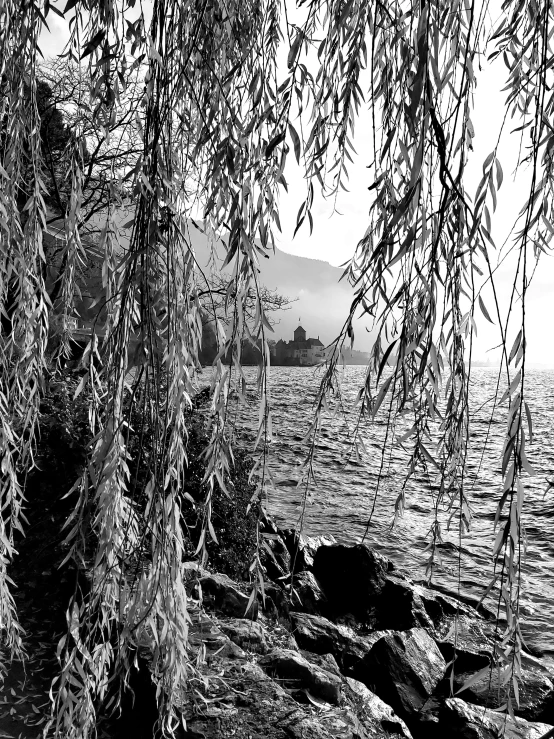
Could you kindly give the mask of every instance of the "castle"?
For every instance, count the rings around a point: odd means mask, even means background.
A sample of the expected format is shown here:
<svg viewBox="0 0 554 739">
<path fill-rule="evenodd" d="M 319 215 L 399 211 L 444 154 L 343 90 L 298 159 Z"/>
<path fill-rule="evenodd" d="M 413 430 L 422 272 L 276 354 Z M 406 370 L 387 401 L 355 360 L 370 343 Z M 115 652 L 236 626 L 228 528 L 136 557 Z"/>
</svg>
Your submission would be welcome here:
<svg viewBox="0 0 554 739">
<path fill-rule="evenodd" d="M 277 342 L 275 349 L 275 354 L 278 364 L 307 365 L 314 365 L 323 362 L 326 358 L 326 353 L 323 343 L 318 339 L 310 338 L 306 339 L 306 332 L 300 324 L 294 332 L 294 340 L 286 342 L 281 339 Z"/>
</svg>

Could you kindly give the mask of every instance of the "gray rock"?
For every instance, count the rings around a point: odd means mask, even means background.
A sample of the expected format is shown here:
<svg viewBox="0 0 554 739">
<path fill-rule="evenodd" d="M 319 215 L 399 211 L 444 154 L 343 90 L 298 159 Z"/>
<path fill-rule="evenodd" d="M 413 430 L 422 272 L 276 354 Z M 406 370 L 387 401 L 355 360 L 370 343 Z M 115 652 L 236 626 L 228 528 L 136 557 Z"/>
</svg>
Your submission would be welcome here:
<svg viewBox="0 0 554 739">
<path fill-rule="evenodd" d="M 239 590 L 235 582 L 225 575 L 219 574 L 205 574 L 200 577 L 199 581 L 202 591 L 204 606 L 215 610 L 227 615 L 242 618 L 246 615 L 249 598 Z M 257 616 L 257 609 L 255 603 L 248 615 Z"/>
<path fill-rule="evenodd" d="M 340 678 L 341 676 L 341 671 L 333 655 L 329 654 L 320 655 L 303 649 L 300 654 L 311 663 L 335 675 Z"/>
<path fill-rule="evenodd" d="M 381 729 L 385 734 L 411 739 L 412 735 L 403 720 L 395 714 L 391 707 L 385 703 L 362 683 L 351 678 L 346 678 L 347 685 L 352 694 L 352 701 L 356 707 L 358 716 L 368 730 L 368 734 L 373 737 L 370 726 L 375 730 Z"/>
<path fill-rule="evenodd" d="M 484 621 L 478 617 L 469 617 L 464 615 L 446 617 L 435 633 L 435 638 L 442 654 L 446 661 L 450 662 L 455 659 L 454 669 L 457 674 L 469 672 L 475 672 L 492 663 L 494 651 L 493 629 L 490 623 Z"/>
<path fill-rule="evenodd" d="M 439 733 L 430 734 L 433 738 L 446 737 L 450 739 L 497 739 L 501 736 L 505 739 L 541 739 L 553 726 L 541 723 L 531 723 L 519 718 L 512 718 L 505 714 L 501 714 L 481 707 L 473 706 L 457 698 L 447 699 L 439 715 L 439 720 L 435 731 Z"/>
<path fill-rule="evenodd" d="M 427 612 L 435 626 L 439 626 L 443 621 L 449 617 L 462 615 L 477 620 L 482 620 L 483 614 L 467 602 L 464 596 L 459 597 L 435 589 L 424 585 L 420 583 L 414 583 L 414 588 L 420 597 Z M 470 602 L 475 602 L 470 598 Z"/>
<path fill-rule="evenodd" d="M 482 618 L 476 609 L 461 600 L 418 583 L 414 583 L 409 577 L 394 573 L 385 575 L 385 582 L 377 602 L 376 613 L 378 628 L 388 628 L 398 630 L 403 630 L 419 626 L 427 628 L 439 628 L 443 626 L 445 620 L 451 620 L 455 616 L 462 616 L 482 622 Z"/>
<path fill-rule="evenodd" d="M 435 593 L 435 597 L 444 596 L 443 605 L 448 609 L 448 603 L 453 604 L 462 604 L 471 610 L 477 612 L 480 616 L 486 620 L 495 621 L 498 615 L 490 608 L 482 603 L 480 599 L 467 593 L 462 593 L 443 585 L 433 582 L 427 586 L 420 582 L 418 584 L 430 593 Z"/>
<path fill-rule="evenodd" d="M 385 557 L 364 544 L 350 546 L 339 544 L 329 546 L 321 546 L 317 549 L 314 559 L 313 572 L 329 601 L 328 615 L 334 619 L 350 614 L 358 621 L 375 627 L 375 612 L 377 601 L 385 585 L 387 576 L 393 569 L 392 563 Z"/>
<path fill-rule="evenodd" d="M 294 576 L 293 585 L 293 590 L 291 593 L 291 606 L 294 610 L 313 614 L 320 615 L 327 605 L 327 600 L 318 582 L 312 572 L 306 570 Z"/>
<path fill-rule="evenodd" d="M 320 546 L 328 546 L 336 543 L 335 539 L 332 535 L 312 537 L 299 534 L 295 529 L 290 528 L 286 529 L 280 529 L 279 533 L 285 542 L 291 556 L 291 565 L 296 573 L 313 569 L 314 557 L 317 550 Z"/>
<path fill-rule="evenodd" d="M 529 721 L 535 721 L 544 718 L 545 708 L 550 706 L 554 695 L 554 687 L 551 673 L 537 658 L 524 654 L 522 658 L 522 672 L 519 687 L 519 706 L 516 702 L 511 681 L 509 685 L 515 714 Z M 505 688 L 497 667 L 492 667 L 475 682 L 460 694 L 461 698 L 469 703 L 494 709 L 506 702 Z M 471 677 L 471 673 L 456 675 L 456 685 L 460 688 Z"/>
<path fill-rule="evenodd" d="M 252 652 L 263 654 L 267 653 L 268 647 L 265 630 L 261 623 L 245 619 L 233 619 L 220 623 L 220 629 L 225 634 L 237 645 L 243 649 Z"/>
<path fill-rule="evenodd" d="M 314 665 L 297 652 L 283 649 L 277 649 L 259 660 L 259 664 L 269 675 L 277 677 L 284 681 L 286 686 L 298 689 L 304 689 L 314 696 L 334 705 L 340 704 L 342 700 L 342 678 L 333 673 Z"/>
<path fill-rule="evenodd" d="M 189 631 L 189 644 L 193 652 L 201 653 L 201 657 L 205 658 L 209 662 L 216 656 L 220 659 L 237 659 L 246 658 L 245 652 L 235 643 L 202 611 L 191 611 L 192 619 Z"/>
<path fill-rule="evenodd" d="M 340 710 L 336 709 L 326 712 L 324 717 L 320 718 L 313 716 L 295 716 L 286 728 L 286 736 L 290 739 L 404 739 L 411 734 L 399 733 L 394 730 L 399 724 L 393 723 L 390 728 L 383 728 L 379 722 L 372 723 L 369 719 L 364 720 L 357 716 L 355 712 L 346 708 Z"/>
<path fill-rule="evenodd" d="M 196 580 L 203 576 L 209 575 L 210 573 L 207 569 L 203 568 L 197 561 L 187 561 L 182 564 L 184 577 L 186 581 Z"/>
<path fill-rule="evenodd" d="M 286 735 L 289 739 L 334 739 L 324 726 L 314 717 L 309 717 L 302 715 L 294 717 L 290 723 L 284 728 Z"/>
<path fill-rule="evenodd" d="M 405 630 L 416 627 L 433 628 L 434 624 L 426 610 L 418 588 L 406 578 L 388 574 L 380 594 L 376 602 L 375 614 L 377 629 Z"/>
<path fill-rule="evenodd" d="M 435 642 L 423 628 L 415 628 L 407 631 L 384 633 L 377 639 L 361 662 L 357 665 L 353 676 L 364 683 L 399 714 L 403 719 L 409 719 L 421 709 L 444 675 L 446 664 Z"/>
<path fill-rule="evenodd" d="M 338 624 L 334 624 L 326 618 L 310 614 L 290 613 L 293 635 L 300 648 L 318 654 L 332 654 L 345 674 L 353 674 L 376 641 L 382 636 L 384 632 L 377 632 L 363 637 L 358 635 L 349 627 Z"/>
</svg>

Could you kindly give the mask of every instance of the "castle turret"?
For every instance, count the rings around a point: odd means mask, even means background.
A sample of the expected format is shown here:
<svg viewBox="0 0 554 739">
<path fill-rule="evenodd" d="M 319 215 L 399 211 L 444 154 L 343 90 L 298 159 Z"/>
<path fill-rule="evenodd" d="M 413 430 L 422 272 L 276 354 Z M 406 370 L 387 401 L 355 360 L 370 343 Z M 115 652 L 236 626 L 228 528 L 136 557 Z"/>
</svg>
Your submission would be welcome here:
<svg viewBox="0 0 554 739">
<path fill-rule="evenodd" d="M 306 340 L 306 333 L 300 324 L 294 332 L 294 341 L 297 342 L 305 342 Z"/>
</svg>

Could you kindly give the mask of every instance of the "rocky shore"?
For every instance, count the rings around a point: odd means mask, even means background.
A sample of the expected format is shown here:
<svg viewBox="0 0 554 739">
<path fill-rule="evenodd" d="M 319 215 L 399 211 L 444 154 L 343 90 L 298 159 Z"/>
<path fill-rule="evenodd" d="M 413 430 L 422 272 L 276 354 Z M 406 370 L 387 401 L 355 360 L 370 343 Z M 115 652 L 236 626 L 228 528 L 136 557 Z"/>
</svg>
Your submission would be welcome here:
<svg viewBox="0 0 554 739">
<path fill-rule="evenodd" d="M 289 529 L 281 530 L 268 518 L 263 529 L 263 563 L 269 581 L 257 607 L 245 617 L 249 598 L 245 588 L 224 575 L 208 572 L 192 562 L 186 565 L 187 584 L 194 606 L 191 641 L 206 680 L 184 694 L 182 710 L 187 723 L 186 739 L 379 739 L 389 737 L 420 739 L 540 739 L 551 734 L 554 717 L 554 677 L 537 656 L 524 655 L 518 708 L 514 718 L 496 711 L 500 694 L 495 659 L 496 632 L 494 614 L 454 595 L 417 584 L 396 570 L 391 561 L 365 545 L 345 546 L 328 537 L 309 538 Z M 457 693 L 470 676 L 481 671 L 481 675 L 465 691 Z"/>
</svg>

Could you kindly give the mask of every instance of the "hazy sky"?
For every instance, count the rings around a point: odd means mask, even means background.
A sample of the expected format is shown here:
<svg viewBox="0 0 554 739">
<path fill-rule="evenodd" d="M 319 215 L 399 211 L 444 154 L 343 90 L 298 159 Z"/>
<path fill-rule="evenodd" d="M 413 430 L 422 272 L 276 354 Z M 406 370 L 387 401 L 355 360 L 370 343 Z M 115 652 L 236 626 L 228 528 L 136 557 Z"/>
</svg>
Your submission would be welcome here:
<svg viewBox="0 0 554 739">
<path fill-rule="evenodd" d="M 341 191 L 336 202 L 337 212 L 333 213 L 333 203 L 317 197 L 313 208 L 314 228 L 311 238 L 305 225 L 293 240 L 296 214 L 305 193 L 305 185 L 299 169 L 293 166 L 294 158 L 289 156 L 290 167 L 286 173 L 290 194 L 281 194 L 280 211 L 283 234 L 278 234 L 277 242 L 280 249 L 299 256 L 324 260 L 337 267 L 351 257 L 358 241 L 366 230 L 371 194 L 367 189 L 371 175 L 367 168 L 370 158 L 368 143 L 369 121 L 362 118 L 357 126 L 354 141 L 358 154 L 354 165 L 350 164 L 350 193 Z M 469 167 L 467 185 L 470 193 L 474 192 L 480 179 L 482 162 L 494 148 L 505 111 L 504 101 L 507 93 L 500 90 L 505 86 L 506 71 L 502 61 L 497 60 L 492 66 L 486 65 L 481 72 L 476 70 L 478 82 L 472 118 L 475 130 L 474 151 Z M 528 361 L 554 366 L 554 346 L 548 330 L 552 312 L 552 286 L 554 282 L 554 265 L 551 257 L 543 255 L 528 295 L 527 318 Z M 518 136 L 509 132 L 520 123 L 514 118 L 506 127 L 499 152 L 505 178 L 499 194 L 498 209 L 494 215 L 492 232 L 499 249 L 513 227 L 515 218 L 528 197 L 529 173 L 521 169 L 515 182 L 512 175 L 517 160 L 520 143 Z M 478 332 L 473 356 L 483 359 L 489 357 L 498 358 L 498 351 L 489 351 L 499 344 L 500 336 L 498 327 L 490 325 L 479 313 Z M 60 52 L 67 37 L 66 23 L 53 14 L 47 18 L 52 34 L 43 34 L 40 47 L 46 57 Z M 509 257 L 496 273 L 496 282 L 501 309 L 505 310 L 509 302 L 515 259 Z M 512 329 L 508 332 L 509 339 L 517 333 L 521 308 L 515 304 Z M 485 288 L 483 298 L 492 316 L 494 309 L 491 289 Z M 496 254 L 491 254 L 491 262 L 496 263 Z"/>
<path fill-rule="evenodd" d="M 359 155 L 354 165 L 350 164 L 350 193 L 340 192 L 336 205 L 337 213 L 333 213 L 333 203 L 317 198 L 314 210 L 314 230 L 311 239 L 306 226 L 292 239 L 298 205 L 303 199 L 303 183 L 298 170 L 295 177 L 288 173 L 289 195 L 281 198 L 283 234 L 278 240 L 280 248 L 291 253 L 325 260 L 335 265 L 341 264 L 352 256 L 355 246 L 367 228 L 371 193 L 367 190 L 371 176 L 367 166 L 371 158 L 365 141 L 370 123 L 361 119 L 353 139 Z M 506 109 L 505 100 L 508 92 L 500 92 L 506 84 L 506 69 L 502 60 L 498 59 L 491 65 L 485 63 L 482 72 L 476 71 L 478 81 L 472 117 L 475 130 L 474 149 L 468 168 L 466 186 L 470 194 L 474 194 L 482 175 L 482 163 L 495 147 Z M 499 254 L 505 256 L 511 243 L 509 236 L 518 214 L 528 197 L 530 178 L 529 168 L 521 167 L 515 179 L 514 174 L 521 142 L 519 135 L 509 133 L 521 123 L 514 117 L 504 128 L 498 155 L 504 171 L 504 182 L 498 194 L 498 209 L 492 216 L 492 232 L 497 248 L 496 253 L 491 249 L 490 259 L 493 266 L 497 264 Z M 552 313 L 552 288 L 554 284 L 554 263 L 552 257 L 543 254 L 527 296 L 526 323 L 529 362 L 554 366 L 554 344 L 550 339 L 548 328 Z M 490 351 L 500 343 L 499 328 L 488 323 L 477 308 L 478 335 L 474 347 L 474 358 L 498 360 L 499 351 Z M 512 282 L 516 261 L 515 256 L 508 256 L 494 275 L 501 312 L 505 314 L 510 301 Z M 515 302 L 507 341 L 511 342 L 519 330 L 521 305 Z M 495 313 L 492 289 L 485 287 L 482 296 L 491 316 Z M 501 246 L 509 239 L 502 252 Z"/>
</svg>

